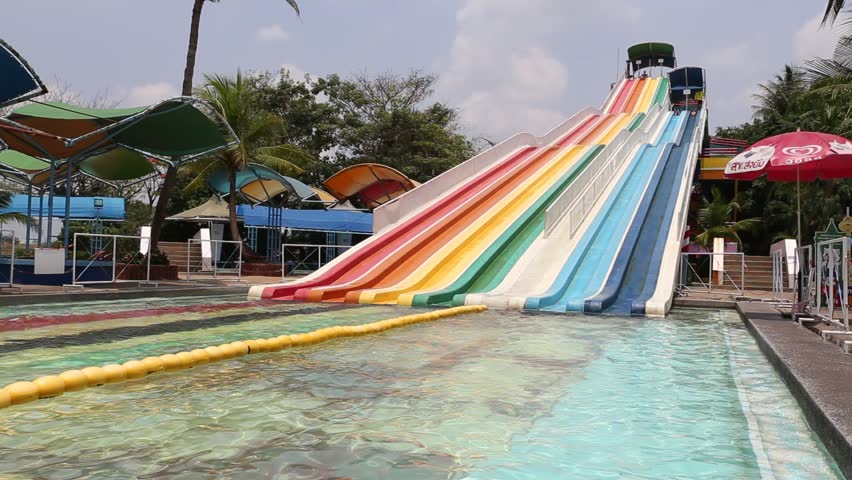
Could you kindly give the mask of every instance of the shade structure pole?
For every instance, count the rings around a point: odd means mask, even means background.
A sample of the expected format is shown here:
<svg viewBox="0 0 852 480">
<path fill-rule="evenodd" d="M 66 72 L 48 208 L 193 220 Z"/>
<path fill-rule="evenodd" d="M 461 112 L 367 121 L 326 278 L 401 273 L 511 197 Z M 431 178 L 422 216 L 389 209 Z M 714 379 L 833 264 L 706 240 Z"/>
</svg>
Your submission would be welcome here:
<svg viewBox="0 0 852 480">
<path fill-rule="evenodd" d="M 67 174 L 66 172 L 65 190 L 65 203 L 63 227 L 64 235 L 63 247 L 68 247 L 70 238 L 70 205 L 71 201 L 72 165 L 71 159 L 69 159 L 66 164 Z"/>
<path fill-rule="evenodd" d="M 28 223 L 32 217 L 32 207 L 31 203 L 32 199 L 32 178 L 29 178 L 27 188 L 27 215 Z M 25 227 L 26 230 L 25 235 L 25 251 L 30 251 L 31 224 L 29 223 Z"/>
<path fill-rule="evenodd" d="M 47 236 L 45 243 L 49 246 L 51 241 L 52 233 L 53 205 L 54 207 L 55 179 L 55 162 L 53 158 L 50 161 L 49 181 L 48 198 L 48 215 Z"/>
<path fill-rule="evenodd" d="M 43 221 L 43 214 L 44 192 L 42 188 L 39 192 L 39 211 L 38 216 L 39 214 L 38 227 L 38 247 L 40 248 L 42 247 Z"/>
</svg>

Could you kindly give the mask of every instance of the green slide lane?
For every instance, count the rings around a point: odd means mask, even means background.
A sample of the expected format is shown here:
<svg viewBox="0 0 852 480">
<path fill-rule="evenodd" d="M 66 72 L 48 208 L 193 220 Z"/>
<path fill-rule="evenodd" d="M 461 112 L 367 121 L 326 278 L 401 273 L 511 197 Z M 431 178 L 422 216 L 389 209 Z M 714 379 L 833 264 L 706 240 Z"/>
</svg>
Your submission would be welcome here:
<svg viewBox="0 0 852 480">
<path fill-rule="evenodd" d="M 665 78 L 659 83 L 656 94 L 652 103 L 652 106 L 657 105 L 664 103 L 665 99 L 669 92 L 669 80 Z"/>
<path fill-rule="evenodd" d="M 446 288 L 432 292 L 414 295 L 412 306 L 421 306 L 439 304 L 449 302 L 457 295 L 467 293 L 489 291 L 498 285 L 533 241 L 544 230 L 545 211 L 603 149 L 604 145 L 595 145 L 587 150 L 577 163 L 557 181 L 520 217 L 491 244 L 456 281 Z M 464 295 L 460 295 L 462 304 Z"/>
</svg>

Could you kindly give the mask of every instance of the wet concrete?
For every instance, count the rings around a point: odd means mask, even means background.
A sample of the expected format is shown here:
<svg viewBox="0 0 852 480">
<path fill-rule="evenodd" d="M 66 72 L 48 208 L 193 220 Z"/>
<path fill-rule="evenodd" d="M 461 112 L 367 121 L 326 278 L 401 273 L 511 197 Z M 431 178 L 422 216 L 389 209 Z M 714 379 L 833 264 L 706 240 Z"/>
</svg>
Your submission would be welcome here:
<svg viewBox="0 0 852 480">
<path fill-rule="evenodd" d="M 834 344 L 824 341 L 817 335 L 787 318 L 782 317 L 780 312 L 768 304 L 753 302 L 737 302 L 737 309 L 762 350 L 787 385 L 802 409 L 809 424 L 817 434 L 835 459 L 846 478 L 852 479 L 852 357 Z"/>
</svg>

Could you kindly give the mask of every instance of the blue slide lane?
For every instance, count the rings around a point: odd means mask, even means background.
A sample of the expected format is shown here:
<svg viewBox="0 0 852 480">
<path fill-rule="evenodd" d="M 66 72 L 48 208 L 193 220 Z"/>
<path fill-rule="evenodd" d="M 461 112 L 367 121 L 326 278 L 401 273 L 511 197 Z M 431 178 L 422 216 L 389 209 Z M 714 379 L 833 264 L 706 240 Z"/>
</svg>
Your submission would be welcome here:
<svg viewBox="0 0 852 480">
<path fill-rule="evenodd" d="M 656 146 L 643 145 L 639 150 L 591 225 L 583 235 L 559 273 L 553 284 L 543 296 L 527 298 L 525 309 L 536 309 L 552 311 L 582 311 L 585 298 L 597 292 L 604 280 L 614 253 L 618 248 L 630 223 L 640 199 L 662 154 L 664 150 L 674 137 L 679 120 L 668 114 L 666 126 L 660 140 Z"/>
<path fill-rule="evenodd" d="M 630 308 L 630 313 L 636 315 L 644 315 L 646 303 L 653 295 L 656 289 L 660 269 L 662 265 L 662 259 L 674 214 L 679 191 L 683 186 L 677 185 L 672 188 L 669 194 L 668 206 L 664 210 L 666 216 L 662 220 L 661 227 L 657 233 L 657 238 L 653 241 L 654 247 L 645 281 L 641 292 L 633 297 Z M 674 149 L 673 157 L 679 159 L 678 178 L 682 178 L 683 169 L 687 166 L 687 154 L 690 146 L 687 140 Z M 701 128 L 696 124 L 698 116 L 690 117 L 684 137 L 689 140 L 692 136 L 695 128 Z"/>
<path fill-rule="evenodd" d="M 680 179 L 687 149 L 694 125 L 693 117 L 684 112 L 680 117 L 678 138 L 674 142 L 679 146 L 673 147 L 658 167 L 642 200 L 636 215 L 620 248 L 613 268 L 602 290 L 595 296 L 585 301 L 585 312 L 593 313 L 630 314 L 633 300 L 637 298 L 648 281 L 656 285 L 656 272 L 649 272 L 654 259 L 653 251 L 658 247 L 661 255 L 664 248 L 677 195 L 671 195 L 679 190 Z"/>
</svg>

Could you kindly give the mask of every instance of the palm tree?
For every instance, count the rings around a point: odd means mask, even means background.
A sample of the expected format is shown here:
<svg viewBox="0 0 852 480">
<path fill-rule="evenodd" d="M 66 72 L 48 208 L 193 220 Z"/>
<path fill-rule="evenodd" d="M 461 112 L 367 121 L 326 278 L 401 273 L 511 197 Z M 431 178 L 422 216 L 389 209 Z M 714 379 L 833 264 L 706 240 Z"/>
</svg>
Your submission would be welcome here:
<svg viewBox="0 0 852 480">
<path fill-rule="evenodd" d="M 758 218 L 751 218 L 733 222 L 734 212 L 740 209 L 740 204 L 734 199 L 728 202 L 718 187 L 713 187 L 711 192 L 712 201 L 702 197 L 703 206 L 698 212 L 698 225 L 702 232 L 695 237 L 695 242 L 704 247 L 711 247 L 714 238 L 735 239 L 740 247 L 742 247 L 742 241 L 739 234 L 744 232 L 755 233 L 759 228 L 762 221 Z"/>
<path fill-rule="evenodd" d="M 246 78 L 239 71 L 235 77 L 212 75 L 205 76 L 206 84 L 196 92 L 197 96 L 209 102 L 228 123 L 239 140 L 238 144 L 216 154 L 191 166 L 190 171 L 196 176 L 187 188 L 194 189 L 204 184 L 207 177 L 216 170 L 223 168 L 227 170 L 229 183 L 228 205 L 230 230 L 232 239 L 239 241 L 241 237 L 236 218 L 236 206 L 238 194 L 236 187 L 236 174 L 250 163 L 262 164 L 284 174 L 297 174 L 302 172 L 302 167 L 312 162 L 312 158 L 297 146 L 286 144 L 276 144 L 283 134 L 284 124 L 280 118 L 270 113 L 256 108 L 256 92 Z"/>
<path fill-rule="evenodd" d="M 837 19 L 839 15 L 843 12 L 846 2 L 845 0 L 828 0 L 825 13 L 822 22 L 823 25 L 830 25 L 834 23 Z"/>
<path fill-rule="evenodd" d="M 24 224 L 30 224 L 30 219 L 25 215 L 17 213 L 0 213 L 0 224 L 15 221 Z M 0 191 L 0 210 L 7 208 L 11 205 L 12 193 L 5 191 Z"/>
<path fill-rule="evenodd" d="M 182 96 L 191 96 L 193 92 L 193 81 L 198 44 L 201 16 L 205 1 L 217 3 L 221 0 L 193 0 L 193 4 L 189 39 L 182 88 Z M 177 171 L 176 167 L 168 166 L 151 225 L 151 250 L 157 250 L 162 224 L 166 217 L 166 206 L 177 182 Z M 296 0 L 284 0 L 295 12 L 300 18 L 300 9 Z"/>
</svg>

